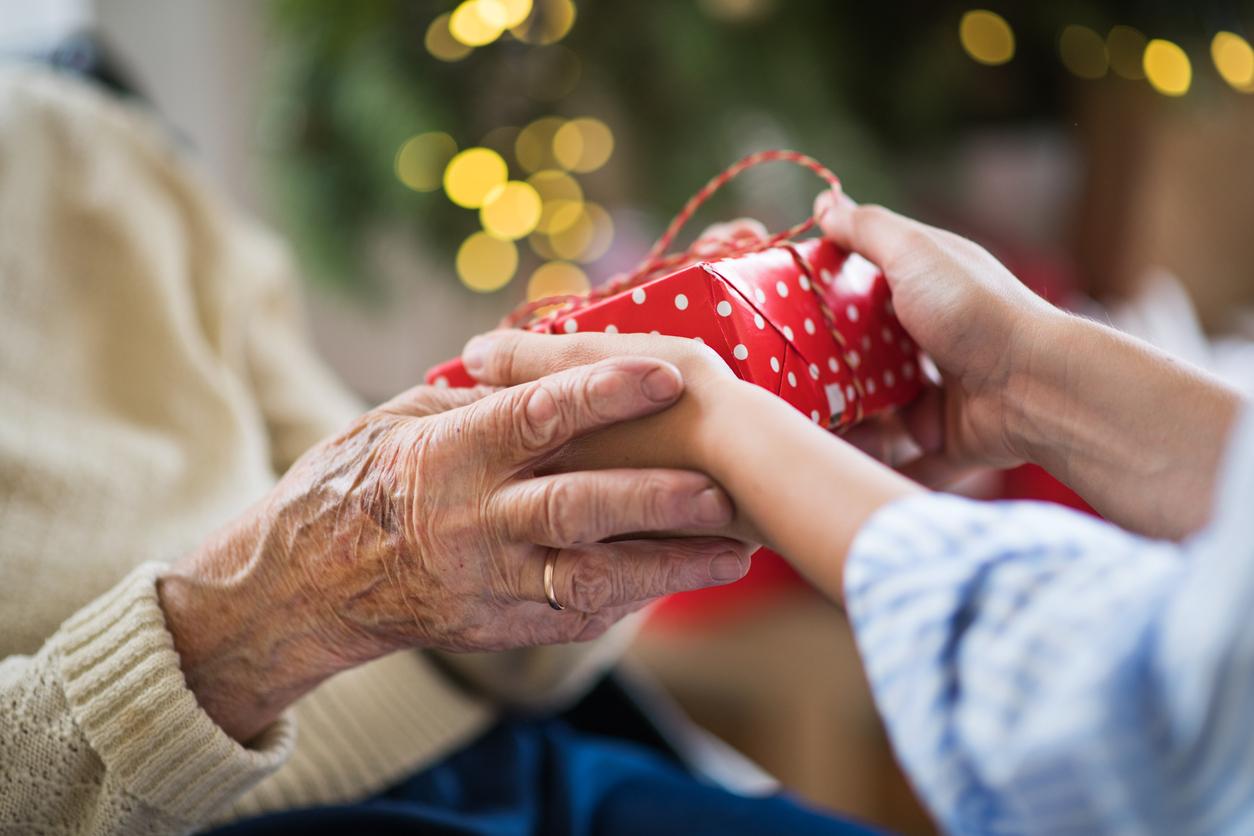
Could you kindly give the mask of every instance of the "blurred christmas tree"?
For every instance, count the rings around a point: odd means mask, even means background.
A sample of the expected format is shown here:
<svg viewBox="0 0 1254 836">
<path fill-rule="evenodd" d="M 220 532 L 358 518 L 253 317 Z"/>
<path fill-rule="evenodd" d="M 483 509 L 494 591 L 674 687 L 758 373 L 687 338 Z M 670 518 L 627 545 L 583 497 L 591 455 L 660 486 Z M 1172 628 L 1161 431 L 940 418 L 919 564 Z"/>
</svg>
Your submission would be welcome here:
<svg viewBox="0 0 1254 836">
<path fill-rule="evenodd" d="M 1066 83 L 1107 78 L 1150 84 L 1168 96 L 1186 92 L 1194 75 L 1189 56 L 1163 33 L 1190 44 L 1209 43 L 1217 74 L 1236 90 L 1254 89 L 1254 57 L 1231 8 L 1164 12 L 1164 4 L 1003 4 L 1005 9 L 975 10 L 953 3 L 868 4 L 844 0 L 648 0 L 575 4 L 572 0 L 466 0 L 462 2 L 276 0 L 271 4 L 276 47 L 264 136 L 273 154 L 280 210 L 313 275 L 369 290 L 371 271 L 362 251 L 367 234 L 381 224 L 399 224 L 444 260 L 468 288 L 487 293 L 528 277 L 529 296 L 575 291 L 627 264 L 703 180 L 744 153 L 766 147 L 793 146 L 828 162 L 860 198 L 893 200 L 892 158 L 905 148 L 916 151 L 945 143 L 957 129 L 987 120 L 1041 120 L 1058 113 Z M 798 172 L 769 168 L 751 173 L 713 211 L 713 216 L 752 214 L 776 226 L 803 216 L 816 189 Z"/>
</svg>

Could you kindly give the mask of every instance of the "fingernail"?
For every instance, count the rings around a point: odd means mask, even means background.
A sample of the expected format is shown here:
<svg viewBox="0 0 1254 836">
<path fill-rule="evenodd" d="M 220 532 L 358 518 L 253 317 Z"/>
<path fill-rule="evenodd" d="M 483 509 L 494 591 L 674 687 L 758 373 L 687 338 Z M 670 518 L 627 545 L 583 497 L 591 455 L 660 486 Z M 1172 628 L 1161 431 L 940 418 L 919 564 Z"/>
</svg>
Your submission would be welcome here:
<svg viewBox="0 0 1254 836">
<path fill-rule="evenodd" d="M 641 382 L 641 389 L 647 398 L 657 403 L 665 403 L 674 400 L 680 393 L 682 389 L 682 379 L 674 368 L 667 366 L 659 366 L 645 375 Z"/>
<path fill-rule="evenodd" d="M 462 360 L 465 368 L 472 376 L 476 376 L 486 368 L 487 359 L 492 343 L 492 337 L 487 335 L 480 335 L 471 339 L 462 351 Z"/>
<path fill-rule="evenodd" d="M 732 520 L 733 514 L 730 502 L 724 493 L 719 489 L 711 487 L 702 490 L 696 497 L 694 504 L 697 523 L 713 526 L 719 526 L 729 524 Z"/>
<path fill-rule="evenodd" d="M 709 573 L 712 580 L 719 583 L 726 583 L 740 579 L 746 574 L 746 569 L 739 556 L 730 552 L 717 556 L 710 561 Z"/>
</svg>

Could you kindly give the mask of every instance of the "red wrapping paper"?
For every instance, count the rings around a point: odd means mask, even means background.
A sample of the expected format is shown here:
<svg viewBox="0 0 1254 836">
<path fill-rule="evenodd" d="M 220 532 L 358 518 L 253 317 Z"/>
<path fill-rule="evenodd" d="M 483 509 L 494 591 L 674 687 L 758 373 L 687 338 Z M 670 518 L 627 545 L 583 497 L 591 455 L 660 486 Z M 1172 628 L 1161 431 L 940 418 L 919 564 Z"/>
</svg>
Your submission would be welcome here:
<svg viewBox="0 0 1254 836">
<path fill-rule="evenodd" d="M 908 403 L 921 391 L 917 349 L 893 314 L 887 283 L 880 271 L 864 259 L 822 239 L 813 239 L 729 259 L 697 263 L 588 305 L 544 318 L 530 326 L 532 330 L 557 334 L 583 332 L 657 333 L 699 339 L 715 350 L 740 378 L 769 389 L 820 424 L 839 430 L 874 414 Z M 428 384 L 465 387 L 475 384 L 457 358 L 428 371 Z"/>
</svg>

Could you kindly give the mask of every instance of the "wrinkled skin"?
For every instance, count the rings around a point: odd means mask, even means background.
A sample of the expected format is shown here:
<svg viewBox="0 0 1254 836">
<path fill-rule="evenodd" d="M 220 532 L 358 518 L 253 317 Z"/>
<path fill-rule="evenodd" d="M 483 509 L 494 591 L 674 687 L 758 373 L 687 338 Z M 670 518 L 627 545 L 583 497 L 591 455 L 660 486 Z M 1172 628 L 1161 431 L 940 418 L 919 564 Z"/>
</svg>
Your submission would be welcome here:
<svg viewBox="0 0 1254 836">
<path fill-rule="evenodd" d="M 744 575 L 752 547 L 718 536 L 641 538 L 637 532 L 723 532 L 734 514 L 726 495 L 706 475 L 668 468 L 549 473 L 545 466 L 572 440 L 591 431 L 663 410 L 682 398 L 683 381 L 677 368 L 659 360 L 620 357 L 500 391 L 415 388 L 365 415 L 303 456 L 266 499 L 161 580 L 160 593 L 189 684 L 211 715 L 240 740 L 257 733 L 295 698 L 331 674 L 403 647 L 491 650 L 589 639 L 659 595 L 732 581 Z M 556 613 L 546 602 L 542 580 L 544 560 L 556 552 L 554 593 L 567 610 Z"/>
</svg>

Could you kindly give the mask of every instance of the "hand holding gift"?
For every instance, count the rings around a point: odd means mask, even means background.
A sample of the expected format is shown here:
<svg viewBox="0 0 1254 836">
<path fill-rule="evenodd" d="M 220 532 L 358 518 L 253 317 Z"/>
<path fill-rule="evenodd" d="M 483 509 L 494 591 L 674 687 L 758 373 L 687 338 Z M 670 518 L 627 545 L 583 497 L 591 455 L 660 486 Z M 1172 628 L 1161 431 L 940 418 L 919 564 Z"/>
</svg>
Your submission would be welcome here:
<svg viewBox="0 0 1254 836">
<path fill-rule="evenodd" d="M 915 345 L 895 317 L 883 274 L 866 260 L 819 238 L 792 244 L 792 239 L 815 225 L 814 218 L 772 237 L 734 236 L 720 248 L 705 238 L 687 252 L 671 256 L 662 255 L 684 224 L 711 193 L 747 167 L 773 160 L 787 160 L 806 166 L 835 186 L 837 178 L 815 161 L 791 152 L 764 152 L 746 158 L 715 179 L 691 200 L 637 271 L 583 298 L 558 297 L 529 304 L 513 319 L 540 333 L 656 333 L 698 340 L 715 351 L 738 377 L 772 391 L 820 425 L 837 430 L 912 400 L 921 388 Z M 428 383 L 463 386 L 475 383 L 458 360 L 431 370 Z M 707 259 L 669 273 L 676 265 L 691 261 L 694 256 Z"/>
</svg>

